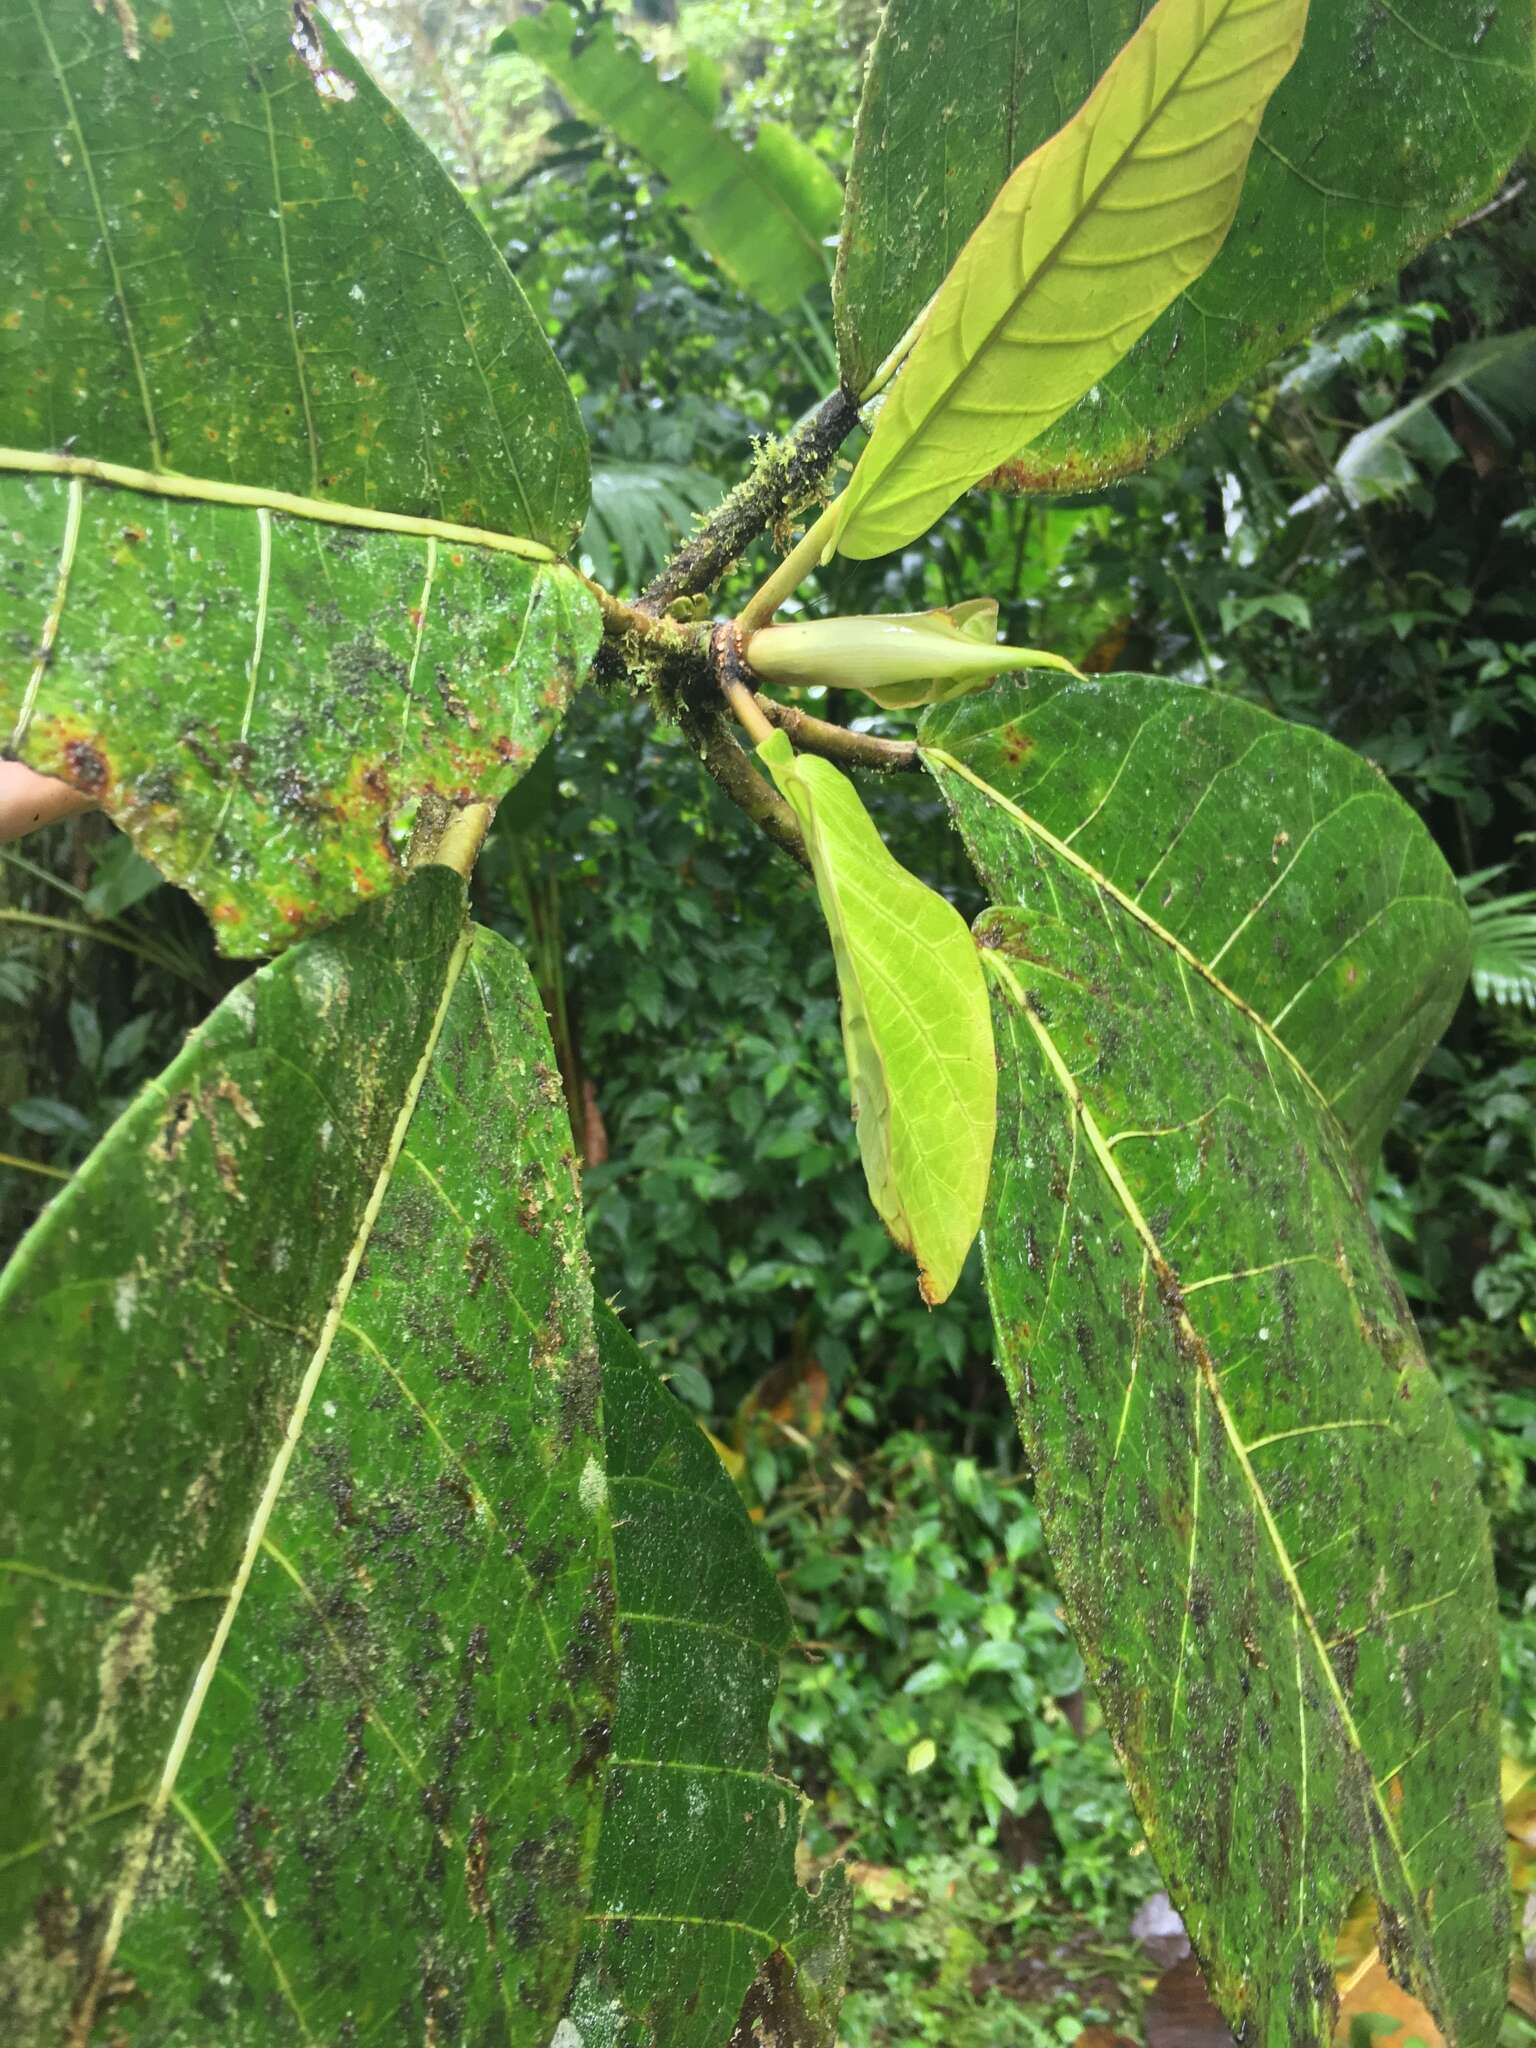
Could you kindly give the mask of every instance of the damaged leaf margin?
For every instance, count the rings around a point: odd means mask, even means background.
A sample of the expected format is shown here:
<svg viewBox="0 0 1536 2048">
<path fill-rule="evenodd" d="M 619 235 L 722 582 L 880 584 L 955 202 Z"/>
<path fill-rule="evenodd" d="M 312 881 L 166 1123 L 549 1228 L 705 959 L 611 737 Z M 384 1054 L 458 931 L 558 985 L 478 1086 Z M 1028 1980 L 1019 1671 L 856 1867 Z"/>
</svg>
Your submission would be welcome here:
<svg viewBox="0 0 1536 2048">
<path fill-rule="evenodd" d="M 168 879 L 187 889 L 209 914 L 222 950 L 238 958 L 273 953 L 403 880 L 419 822 L 504 795 L 536 761 L 588 667 L 602 630 L 596 600 L 573 571 L 503 539 L 401 518 L 338 525 L 333 506 L 286 509 L 274 494 L 196 496 L 203 486 L 147 492 L 100 480 L 101 465 L 61 461 L 36 476 L 9 470 L 0 455 L 0 512 L 11 538 L 0 585 L 7 630 L 0 639 L 0 730 L 8 753 L 96 801 Z"/>
</svg>

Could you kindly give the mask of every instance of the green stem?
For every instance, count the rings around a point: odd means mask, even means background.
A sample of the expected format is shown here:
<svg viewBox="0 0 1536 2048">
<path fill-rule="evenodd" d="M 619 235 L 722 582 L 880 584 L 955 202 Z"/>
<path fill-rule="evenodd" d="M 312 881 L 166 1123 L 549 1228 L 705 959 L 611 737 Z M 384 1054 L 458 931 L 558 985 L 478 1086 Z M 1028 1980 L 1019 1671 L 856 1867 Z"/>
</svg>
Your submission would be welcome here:
<svg viewBox="0 0 1536 2048">
<path fill-rule="evenodd" d="M 39 1162 L 0 1151 L 0 1166 L 28 1172 L 41 1176 L 67 1181 L 73 1177 L 69 1171 Z"/>
<path fill-rule="evenodd" d="M 54 930 L 76 937 L 89 939 L 116 947 L 152 965 L 186 978 L 185 969 L 173 959 L 156 950 L 136 943 L 110 930 L 36 912 L 0 907 L 0 921 Z"/>
<path fill-rule="evenodd" d="M 492 818 L 492 807 L 485 804 L 471 804 L 456 810 L 429 857 L 431 864 L 449 867 L 464 881 L 468 881 L 482 848 Z"/>
<path fill-rule="evenodd" d="M 631 604 L 611 594 L 592 579 L 583 575 L 581 579 L 596 599 L 602 612 L 604 633 L 607 637 L 621 640 L 631 638 L 664 657 L 699 657 L 702 652 L 703 628 L 683 624 L 640 605 Z"/>
<path fill-rule="evenodd" d="M 85 902 L 85 892 L 73 886 L 40 865 L 7 847 L 0 850 L 0 860 L 15 866 L 35 879 L 55 889 L 83 906 Z"/>
<path fill-rule="evenodd" d="M 830 540 L 836 516 L 836 501 L 825 507 L 800 540 L 741 610 L 735 625 L 742 635 L 769 623 L 780 605 L 789 597 L 820 562 Z"/>
<path fill-rule="evenodd" d="M 760 745 L 772 735 L 774 728 L 759 706 L 755 696 L 745 683 L 734 679 L 723 679 L 722 690 L 736 717 L 755 745 Z"/>
</svg>

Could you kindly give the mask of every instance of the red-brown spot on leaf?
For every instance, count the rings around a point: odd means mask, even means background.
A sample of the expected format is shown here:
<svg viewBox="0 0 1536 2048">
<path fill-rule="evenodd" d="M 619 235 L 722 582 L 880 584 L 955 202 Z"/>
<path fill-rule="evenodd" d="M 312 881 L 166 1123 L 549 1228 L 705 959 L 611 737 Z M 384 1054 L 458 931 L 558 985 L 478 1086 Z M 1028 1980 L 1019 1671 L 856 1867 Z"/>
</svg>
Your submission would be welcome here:
<svg viewBox="0 0 1536 2048">
<path fill-rule="evenodd" d="M 109 764 L 104 754 L 95 746 L 85 740 L 71 740 L 64 745 L 65 776 L 77 789 L 93 797 L 99 797 L 107 787 L 110 777 Z"/>
</svg>

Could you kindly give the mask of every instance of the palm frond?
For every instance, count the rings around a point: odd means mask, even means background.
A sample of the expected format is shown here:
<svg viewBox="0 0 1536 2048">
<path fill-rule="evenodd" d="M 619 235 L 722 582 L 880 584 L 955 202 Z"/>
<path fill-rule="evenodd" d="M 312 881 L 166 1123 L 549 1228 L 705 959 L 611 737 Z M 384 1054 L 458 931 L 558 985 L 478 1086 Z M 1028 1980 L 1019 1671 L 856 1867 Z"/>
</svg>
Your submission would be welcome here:
<svg viewBox="0 0 1536 2048">
<path fill-rule="evenodd" d="M 1472 984 L 1477 999 L 1536 1010 L 1536 889 L 1496 898 L 1469 907 L 1474 933 Z"/>
</svg>

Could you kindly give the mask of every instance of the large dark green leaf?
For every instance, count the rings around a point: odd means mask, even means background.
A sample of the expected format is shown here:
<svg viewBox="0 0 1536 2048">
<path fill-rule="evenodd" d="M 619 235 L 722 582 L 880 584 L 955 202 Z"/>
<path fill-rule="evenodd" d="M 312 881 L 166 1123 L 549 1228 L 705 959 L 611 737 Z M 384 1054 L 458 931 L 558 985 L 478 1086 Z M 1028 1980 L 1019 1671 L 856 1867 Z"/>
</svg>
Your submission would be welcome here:
<svg viewBox="0 0 1536 2048">
<path fill-rule="evenodd" d="M 399 880 L 414 806 L 497 798 L 533 758 L 589 658 L 596 632 L 591 598 L 552 556 L 577 530 L 586 505 L 586 445 L 570 391 L 506 267 L 441 170 L 324 25 L 267 0 L 172 0 L 159 10 L 14 3 L 0 12 L 8 63 L 4 227 L 0 229 L 1 745 L 101 800 L 159 865 L 209 906 L 232 953 L 267 951 Z"/>
<path fill-rule="evenodd" d="M 6 2040 L 30 2048 L 61 2041 L 64 2014 L 96 2015 L 95 2039 L 268 2044 L 399 2038 L 543 2044 L 569 1983 L 597 1843 L 602 1745 L 617 1680 L 596 1356 L 568 1133 L 531 979 L 506 942 L 464 926 L 464 884 L 438 867 L 238 987 L 130 1111 L 26 1239 L 0 1285 L 6 1344 L 0 1659 L 7 1797 L 0 1871 Z"/>
<path fill-rule="evenodd" d="M 414 2038 L 544 2048 L 568 2009 L 586 2027 L 621 2007 L 633 2048 L 719 2048 L 745 2009 L 829 2041 L 840 1978 L 842 1890 L 810 1895 L 796 1883 L 799 1795 L 765 1771 L 766 1722 L 790 1625 L 779 1590 L 715 1455 L 604 1310 L 599 1361 L 569 1134 L 543 1014 L 525 967 L 501 938 L 466 926 L 458 876 L 435 867 L 239 987 L 120 1122 L 24 1242 L 0 1283 L 9 1350 L 0 1456 L 0 1756 L 13 1796 L 0 1831 L 0 2016 L 15 2048 L 90 2040 L 268 2045 Z"/>
<path fill-rule="evenodd" d="M 838 182 L 808 147 L 780 123 L 762 123 L 754 147 L 747 149 L 717 123 L 714 109 L 681 78 L 666 80 L 634 44 L 618 35 L 609 17 L 583 21 L 563 0 L 554 0 L 541 11 L 518 22 L 499 39 L 497 48 L 517 50 L 540 63 L 568 97 L 665 177 L 698 243 L 746 293 L 771 313 L 785 312 L 807 293 L 825 287 L 828 267 L 823 242 L 835 229 L 842 204 Z"/>
<path fill-rule="evenodd" d="M 1263 2048 L 1319 2048 L 1332 2037 L 1332 1941 L 1360 1889 L 1377 1899 L 1381 1951 L 1461 2048 L 1487 2048 L 1501 2007 L 1505 1935 L 1498 1802 L 1497 1633 L 1488 1541 L 1471 1464 L 1367 1216 L 1356 1163 L 1331 1093 L 1367 1143 L 1465 970 L 1465 919 L 1427 833 L 1366 767 L 1328 740 L 1184 686 L 1116 678 L 999 692 L 988 719 L 975 699 L 930 715 L 929 753 L 988 885 L 1005 903 L 977 927 L 993 963 L 1003 1073 L 997 1159 L 983 1238 L 997 1335 L 1066 1601 L 1151 1841 L 1230 2021 Z"/>
<path fill-rule="evenodd" d="M 343 525 L 369 510 L 487 529 L 563 549 L 579 527 L 586 505 L 586 445 L 572 396 L 535 319 L 500 257 L 440 166 L 311 9 L 253 0 L 178 0 L 136 8 L 6 0 L 0 11 L 7 65 L 5 196 L 0 247 L 0 438 L 14 450 L 68 453 L 167 475 L 324 501 Z"/>
<path fill-rule="evenodd" d="M 1337 0 L 1313 6 L 1301 57 L 1268 108 L 1235 223 L 1218 257 L 1090 394 L 1012 464 L 1009 481 L 1039 489 L 1103 481 L 1137 467 L 1177 440 L 1255 369 L 1366 284 L 1393 273 L 1413 251 L 1463 216 L 1489 192 L 1522 143 L 1532 112 L 1532 10 L 1522 0 Z M 1144 0 L 1095 0 L 1067 9 L 1050 0 L 890 0 L 872 56 L 858 126 L 838 276 L 839 337 L 846 379 L 861 389 L 934 293 L 1011 171 L 1074 113 L 1147 12 Z"/>
<path fill-rule="evenodd" d="M 791 1630 L 786 1604 L 741 1505 L 708 1441 L 659 1382 L 613 1313 L 600 1305 L 597 1316 L 622 1659 L 618 1716 L 588 1940 L 568 2012 L 581 2039 L 613 2048 L 722 2048 L 728 2037 L 810 2048 L 833 2039 L 844 1962 L 846 1897 L 839 1872 L 811 1894 L 796 1881 L 801 1795 L 766 1770 L 768 1717 Z"/>
<path fill-rule="evenodd" d="M 223 950 L 240 957 L 271 952 L 400 881 L 421 808 L 499 797 L 533 763 L 589 663 L 600 631 L 595 600 L 568 569 L 425 534 L 367 533 L 268 510 L 172 501 L 60 477 L 0 478 L 8 541 L 0 571 L 0 729 L 29 764 L 88 791 L 167 877 L 187 888 L 212 915 Z"/>
<path fill-rule="evenodd" d="M 930 714 L 923 728 L 925 745 L 948 752 L 995 797 L 956 777 L 946 781 L 974 859 L 997 901 L 1019 902 L 1051 840 L 1162 927 L 1262 1019 L 1305 1067 L 1362 1158 L 1373 1154 L 1404 1090 L 1447 1025 L 1470 968 L 1470 932 L 1464 900 L 1438 851 L 1377 770 L 1353 753 L 1238 700 L 1151 677 L 1044 678 L 1002 686 Z"/>
</svg>

